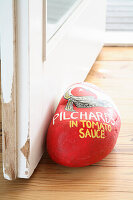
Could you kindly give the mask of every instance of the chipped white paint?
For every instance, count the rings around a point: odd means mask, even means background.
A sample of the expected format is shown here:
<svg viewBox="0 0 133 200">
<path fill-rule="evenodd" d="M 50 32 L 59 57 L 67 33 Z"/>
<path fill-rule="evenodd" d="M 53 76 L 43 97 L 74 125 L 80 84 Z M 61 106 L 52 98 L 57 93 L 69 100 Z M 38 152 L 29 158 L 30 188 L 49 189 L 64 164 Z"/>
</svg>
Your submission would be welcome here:
<svg viewBox="0 0 133 200">
<path fill-rule="evenodd" d="M 8 180 L 12 180 L 5 172 L 5 170 L 3 170 L 4 178 Z"/>
<path fill-rule="evenodd" d="M 12 0 L 5 0 L 3 1 L 1 0 L 0 5 L 1 9 L 0 16 L 1 20 L 0 24 L 1 34 L 1 75 L 2 73 L 1 82 L 2 91 L 3 101 L 5 103 L 9 103 L 11 100 L 12 87 L 13 79 L 13 67 L 14 63 L 13 52 L 13 47 L 14 43 L 13 38 L 13 13 L 12 4 Z"/>
<path fill-rule="evenodd" d="M 4 164 L 3 162 L 3 174 L 5 179 L 10 180 L 12 179 L 6 174 Z"/>
</svg>

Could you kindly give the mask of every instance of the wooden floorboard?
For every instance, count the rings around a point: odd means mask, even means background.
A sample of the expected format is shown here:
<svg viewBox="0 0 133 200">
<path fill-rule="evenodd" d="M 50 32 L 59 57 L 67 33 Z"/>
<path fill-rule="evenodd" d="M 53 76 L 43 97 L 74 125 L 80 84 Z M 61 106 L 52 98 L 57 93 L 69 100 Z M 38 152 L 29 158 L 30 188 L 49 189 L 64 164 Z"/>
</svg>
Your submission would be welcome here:
<svg viewBox="0 0 133 200">
<path fill-rule="evenodd" d="M 112 152 L 104 159 L 94 165 L 82 168 L 68 168 L 55 164 L 48 156 L 45 158 L 43 157 L 35 171 L 32 177 L 28 180 L 21 179 L 11 182 L 3 179 L 1 157 L 1 147 L 0 150 L 0 198 L 2 200 L 8 199 L 15 200 L 23 200 L 27 199 L 32 200 L 36 199 L 55 200 L 55 199 L 62 200 L 80 200 L 85 199 L 112 200 L 132 200 L 133 198 L 133 48 L 121 47 L 105 47 L 102 51 L 87 77 L 86 81 L 90 82 L 98 86 L 111 96 L 119 109 L 121 115 L 122 125 L 118 140 L 116 145 Z M 1 135 L 0 137 L 0 145 L 1 143 Z M 0 127 L 1 129 L 1 122 Z"/>
<path fill-rule="evenodd" d="M 101 52 L 97 59 L 97 60 L 102 61 L 133 61 L 133 47 L 104 47 L 104 48 Z"/>
</svg>

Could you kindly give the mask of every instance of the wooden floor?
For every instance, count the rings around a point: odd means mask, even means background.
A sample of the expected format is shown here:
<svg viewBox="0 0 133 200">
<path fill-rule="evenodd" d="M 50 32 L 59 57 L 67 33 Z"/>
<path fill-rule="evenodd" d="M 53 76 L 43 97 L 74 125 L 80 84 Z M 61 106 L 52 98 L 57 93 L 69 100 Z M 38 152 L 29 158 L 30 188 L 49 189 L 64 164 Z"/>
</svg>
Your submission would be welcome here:
<svg viewBox="0 0 133 200">
<path fill-rule="evenodd" d="M 95 84 L 104 90 L 105 92 L 111 96 L 118 107 L 121 114 L 122 125 L 119 137 L 116 145 L 113 151 L 102 161 L 94 165 L 82 168 L 69 168 L 58 165 L 54 163 L 47 157 L 45 160 L 43 157 L 31 179 L 27 180 L 22 179 L 11 182 L 3 179 L 2 175 L 1 152 L 1 145 L 0 148 L 0 198 L 2 200 L 8 199 L 13 200 L 17 199 L 20 200 L 56 200 L 54 199 L 63 200 L 83 200 L 88 199 L 95 200 L 93 199 L 104 200 L 133 200 L 133 47 L 105 47 L 102 51 L 86 79 L 88 81 Z M 1 142 L 1 135 L 0 140 Z"/>
</svg>

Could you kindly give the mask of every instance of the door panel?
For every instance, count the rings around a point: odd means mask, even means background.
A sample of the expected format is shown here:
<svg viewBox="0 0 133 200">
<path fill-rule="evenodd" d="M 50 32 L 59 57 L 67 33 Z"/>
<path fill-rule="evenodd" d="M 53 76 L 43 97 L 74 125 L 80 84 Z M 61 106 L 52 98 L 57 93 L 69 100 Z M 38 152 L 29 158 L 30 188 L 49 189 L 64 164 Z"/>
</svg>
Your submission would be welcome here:
<svg viewBox="0 0 133 200">
<path fill-rule="evenodd" d="M 15 89 L 15 98 L 17 101 L 13 108 L 17 110 L 17 134 L 17 162 L 16 166 L 18 172 L 17 176 L 21 178 L 29 178 L 32 174 L 40 159 L 45 149 L 45 145 L 46 132 L 54 111 L 54 107 L 58 104 L 58 99 L 69 85 L 73 83 L 83 81 L 93 64 L 103 45 L 103 38 L 105 23 L 105 0 L 82 0 L 67 16 L 60 26 L 56 27 L 56 31 L 47 42 L 46 37 L 47 32 L 46 30 L 47 8 L 45 0 L 18 0 L 14 12 L 16 19 L 16 26 L 12 26 L 16 32 L 15 39 L 15 44 L 12 39 L 12 44 L 9 50 L 12 56 L 13 51 L 12 46 L 16 49 L 14 56 L 15 61 L 14 65 L 14 69 L 17 69 L 17 73 L 15 73 L 15 78 L 17 87 Z M 3 77 L 7 72 L 7 70 L 1 73 Z M 1 27 L 1 37 L 4 32 Z M 6 118 L 3 118 L 3 123 L 6 122 Z M 3 56 L 4 60 L 6 57 L 6 52 Z M 7 3 L 12 0 L 5 0 Z M 3 62 L 2 67 L 6 67 Z M 5 8 L 5 14 L 7 11 Z M 5 88 L 4 90 L 5 94 L 6 94 Z"/>
</svg>

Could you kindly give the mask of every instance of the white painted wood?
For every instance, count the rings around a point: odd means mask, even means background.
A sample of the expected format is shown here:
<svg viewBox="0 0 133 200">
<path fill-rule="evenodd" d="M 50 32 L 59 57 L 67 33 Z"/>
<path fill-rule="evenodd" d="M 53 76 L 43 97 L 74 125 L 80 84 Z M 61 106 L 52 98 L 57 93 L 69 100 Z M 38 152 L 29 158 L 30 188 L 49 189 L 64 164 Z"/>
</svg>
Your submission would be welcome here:
<svg viewBox="0 0 133 200">
<path fill-rule="evenodd" d="M 109 32 L 105 32 L 104 43 L 105 46 L 133 46 L 133 32 L 116 31 L 115 32 L 113 31 L 107 31 Z"/>
<path fill-rule="evenodd" d="M 60 71 L 60 73 L 55 75 L 61 80 L 64 80 L 62 84 L 65 83 L 64 85 L 71 84 L 71 82 L 83 80 L 91 67 L 99 52 L 101 48 L 103 43 L 103 39 L 105 24 L 105 1 L 101 1 L 95 0 L 96 1 L 88 0 L 87 1 L 83 1 L 75 11 L 58 31 L 54 36 L 47 44 L 47 59 L 46 66 L 49 66 L 48 69 L 51 68 L 51 71 Z M 98 15 L 94 15 L 95 12 Z"/>
<path fill-rule="evenodd" d="M 13 79 L 13 67 L 14 63 L 13 46 L 13 12 L 12 14 L 13 10 L 12 0 L 7 0 L 3 1 L 1 0 L 0 3 L 0 24 L 1 42 L 1 50 L 2 48 L 1 55 L 1 72 L 3 75 L 2 74 L 1 84 L 3 96 L 3 99 L 4 103 L 9 103 L 11 100 L 12 85 Z M 9 12 L 4 12 L 7 11 Z"/>
<path fill-rule="evenodd" d="M 30 120 L 29 126 L 30 146 L 30 155 L 29 159 L 30 163 L 30 174 L 33 174 L 32 173 L 44 151 L 44 133 L 46 132 L 46 128 L 49 115 L 46 115 L 49 110 L 49 100 L 47 97 L 43 98 L 45 94 L 43 92 L 44 88 L 48 88 L 48 84 L 43 83 L 45 80 L 43 76 L 44 76 L 44 69 L 42 55 L 42 45 L 44 45 L 43 41 L 42 32 L 42 24 L 43 20 L 42 7 L 43 0 L 29 0 L 29 25 L 30 23 L 29 30 L 29 53 L 30 81 L 30 91 L 29 89 L 30 95 L 30 114 L 29 112 Z"/>
<path fill-rule="evenodd" d="M 118 31 L 121 32 L 129 32 L 133 33 L 133 1 L 131 0 L 107 0 L 107 6 L 106 27 L 106 31 L 113 32 L 111 31 L 116 32 L 116 36 Z"/>
<path fill-rule="evenodd" d="M 47 7 L 47 40 L 51 39 L 51 38 L 62 25 L 70 16 L 76 7 L 80 4 L 82 0 L 52 0 L 48 0 Z"/>
<path fill-rule="evenodd" d="M 133 1 L 131 0 L 107 0 L 107 7 L 106 22 L 106 26 L 105 41 L 104 39 L 105 46 L 133 46 Z"/>
<path fill-rule="evenodd" d="M 38 23 L 41 19 L 41 15 L 38 9 L 36 16 L 36 22 L 38 26 L 38 32 L 33 24 L 31 20 L 30 33 L 31 33 L 30 38 L 30 58 L 31 58 L 30 63 L 31 68 L 30 75 L 30 126 L 31 148 L 30 161 L 32 167 L 31 172 L 33 171 L 44 149 L 44 140 L 51 115 L 53 112 L 53 103 L 56 97 L 62 93 L 66 87 L 75 82 L 83 81 L 95 60 L 98 54 L 102 47 L 103 43 L 103 36 L 105 25 L 105 1 L 93 0 L 85 0 L 80 5 L 65 23 L 58 31 L 54 36 L 47 44 L 47 57 L 46 62 L 42 63 L 41 56 L 41 36 L 39 34 L 41 27 L 41 23 Z M 32 7 L 33 9 L 31 13 L 33 22 L 35 21 L 35 11 L 33 7 L 34 6 L 36 10 L 36 6 L 32 1 Z M 94 15 L 95 12 L 98 15 Z"/>
<path fill-rule="evenodd" d="M 2 137 L 3 159 L 3 174 L 5 179 L 11 180 L 12 178 L 16 178 L 17 174 L 17 163 L 16 130 L 16 61 L 15 54 L 16 56 L 15 43 L 15 17 L 14 12 L 15 8 L 15 4 L 14 0 L 7 0 L 3 1 L 1 0 L 0 3 L 0 26 L 1 48 L 1 86 L 2 114 L 3 121 L 2 126 Z"/>
<path fill-rule="evenodd" d="M 29 178 L 37 165 L 45 149 L 45 143 L 46 131 L 54 110 L 54 102 L 70 84 L 77 82 L 83 81 L 95 60 L 103 44 L 103 36 L 105 25 L 105 0 L 83 0 L 82 2 L 75 10 L 63 25 L 46 45 L 46 37 L 44 38 L 45 29 L 44 21 L 45 11 L 44 0 L 17 0 L 17 35 L 16 39 L 17 49 L 17 69 L 18 67 L 17 76 L 17 124 L 18 146 L 18 177 L 23 178 Z M 47 59 L 45 56 L 45 48 L 47 52 Z"/>
<path fill-rule="evenodd" d="M 18 132 L 18 177 L 23 178 L 29 178 L 33 172 L 44 151 L 42 143 L 44 142 L 44 138 L 43 125 L 47 122 L 43 121 L 45 111 L 43 96 L 43 64 L 45 57 L 46 38 L 43 34 L 46 30 L 45 25 L 46 25 L 44 17 L 45 13 L 45 1 L 41 0 L 37 1 L 37 0 L 28 1 L 24 0 L 18 0 L 17 5 L 17 39 L 18 65 L 18 69 L 17 86 L 18 84 L 17 93 L 17 101 L 18 109 L 17 116 L 18 124 L 17 128 Z M 26 157 L 21 151 L 23 147 L 27 152 L 27 147 L 25 147 L 25 143 L 26 145 L 28 140 L 28 155 L 30 156 Z M 25 13 L 25 18 L 22 17 Z"/>
<path fill-rule="evenodd" d="M 80 45 L 80 40 L 84 42 L 84 41 L 88 40 L 87 41 L 86 47 L 88 44 L 88 48 L 92 51 L 95 50 L 91 55 L 91 57 L 98 55 L 99 54 L 95 51 L 98 46 L 102 46 L 104 39 L 105 22 L 106 8 L 106 1 L 104 0 L 100 1 L 96 0 L 82 0 L 78 7 L 75 10 L 69 17 L 56 33 L 48 42 L 47 45 L 47 56 L 50 54 L 59 42 L 66 42 L 67 45 L 68 39 L 68 38 L 72 38 L 72 42 L 77 39 L 76 44 L 78 48 L 74 48 L 76 49 L 72 55 L 76 57 L 72 59 L 76 61 L 82 56 L 86 57 L 87 60 L 87 58 L 84 53 L 88 53 L 88 55 L 92 52 L 88 52 L 84 51 L 78 58 L 77 55 L 78 49 L 79 49 L 80 54 L 81 53 L 80 49 L 82 49 Z M 75 46 L 72 44 L 69 49 L 66 53 L 68 54 L 71 49 L 72 46 Z M 97 12 L 97 15 L 93 14 Z M 64 48 L 63 50 L 62 48 L 63 52 L 65 52 Z M 82 62 L 84 62 L 84 59 L 82 59 Z M 65 49 L 65 44 L 64 47 Z"/>
<path fill-rule="evenodd" d="M 17 26 L 16 24 L 17 30 L 17 81 L 17 123 L 18 143 L 18 177 L 22 177 L 26 178 L 29 177 L 29 163 L 23 154 L 21 150 L 21 149 L 29 138 L 29 128 L 30 118 L 29 114 L 30 110 L 29 111 L 30 101 L 30 97 L 29 93 L 30 85 L 30 80 L 29 73 L 30 75 L 29 62 L 29 4 L 27 0 L 17 0 Z"/>
</svg>

